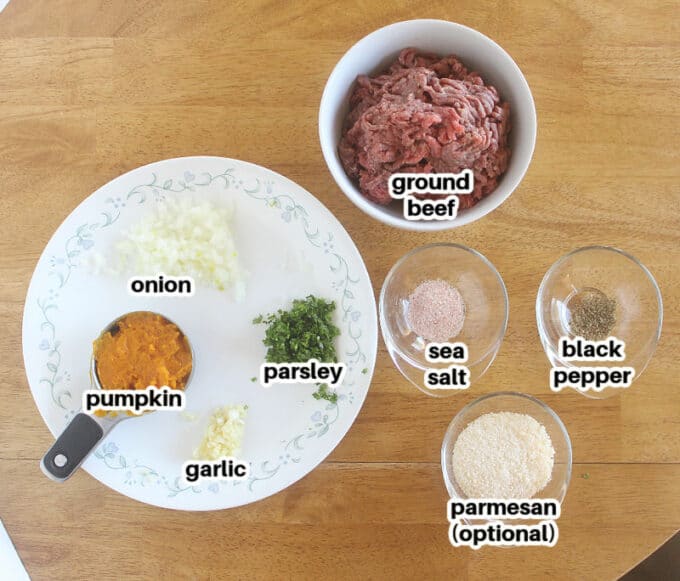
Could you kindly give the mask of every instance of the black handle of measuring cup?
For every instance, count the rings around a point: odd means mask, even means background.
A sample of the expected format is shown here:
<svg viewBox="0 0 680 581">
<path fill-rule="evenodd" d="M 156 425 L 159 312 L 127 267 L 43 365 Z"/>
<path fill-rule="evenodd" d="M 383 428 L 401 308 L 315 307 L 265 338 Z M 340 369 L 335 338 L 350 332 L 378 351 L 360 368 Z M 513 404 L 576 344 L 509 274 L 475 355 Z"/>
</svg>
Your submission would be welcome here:
<svg viewBox="0 0 680 581">
<path fill-rule="evenodd" d="M 106 433 L 98 421 L 90 415 L 81 412 L 75 416 L 41 460 L 41 469 L 51 479 L 62 482 L 68 479 L 77 469 Z"/>
</svg>

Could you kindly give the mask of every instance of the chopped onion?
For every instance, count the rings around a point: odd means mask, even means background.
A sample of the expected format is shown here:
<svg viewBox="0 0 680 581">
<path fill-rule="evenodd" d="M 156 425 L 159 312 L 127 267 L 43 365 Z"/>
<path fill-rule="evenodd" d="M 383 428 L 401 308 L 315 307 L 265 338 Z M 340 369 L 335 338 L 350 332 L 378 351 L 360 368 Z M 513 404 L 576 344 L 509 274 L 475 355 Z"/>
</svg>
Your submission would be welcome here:
<svg viewBox="0 0 680 581">
<path fill-rule="evenodd" d="M 232 213 L 231 208 L 217 206 L 205 201 L 196 202 L 188 198 L 170 198 L 158 205 L 157 213 L 145 217 L 126 232 L 126 238 L 116 246 L 122 271 L 134 271 L 135 275 L 154 276 L 160 273 L 173 276 L 191 276 L 196 281 L 221 290 L 233 288 L 235 296 L 240 301 L 245 295 L 245 277 L 239 261 L 231 225 Z"/>
</svg>

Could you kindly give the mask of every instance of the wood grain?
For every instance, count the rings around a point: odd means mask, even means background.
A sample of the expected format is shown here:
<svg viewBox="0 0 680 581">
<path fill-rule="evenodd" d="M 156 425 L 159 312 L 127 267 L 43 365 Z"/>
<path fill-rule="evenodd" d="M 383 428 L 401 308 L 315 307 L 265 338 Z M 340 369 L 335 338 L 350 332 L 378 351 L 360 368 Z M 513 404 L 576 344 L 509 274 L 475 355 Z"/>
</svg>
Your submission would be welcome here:
<svg viewBox="0 0 680 581">
<path fill-rule="evenodd" d="M 680 152 L 677 127 L 680 120 L 680 23 L 677 2 L 556 1 L 395 3 L 384 1 L 322 2 L 131 0 L 12 0 L 0 17 L 0 310 L 5 325 L 0 340 L 0 384 L 5 401 L 0 417 L 0 514 L 33 579 L 406 578 L 497 578 L 614 579 L 633 566 L 680 528 L 680 377 L 677 354 L 680 349 Z M 352 430 L 324 464 L 290 489 L 254 505 L 210 514 L 174 512 L 145 506 L 116 494 L 81 472 L 61 487 L 42 476 L 37 462 L 52 440 L 29 395 L 21 355 L 21 318 L 26 287 L 43 246 L 67 214 L 96 188 L 125 171 L 162 158 L 201 154 L 223 155 L 260 163 L 293 179 L 314 194 L 342 221 L 364 256 L 376 293 L 391 265 L 408 250 L 428 242 L 455 241 L 478 249 L 499 268 L 510 294 L 510 326 L 496 362 L 471 392 L 440 401 L 425 397 L 400 378 L 381 344 L 371 392 Z M 474 27 L 498 41 L 519 64 L 532 88 L 540 122 L 534 161 L 518 190 L 502 207 L 479 222 L 449 232 L 426 235 L 402 232 L 371 221 L 343 196 L 326 169 L 317 140 L 317 107 L 326 78 L 344 51 L 359 38 L 386 23 L 420 17 L 449 19 Z M 454 550 L 446 541 L 445 494 L 438 459 L 442 436 L 451 418 L 466 403 L 480 394 L 511 389 L 538 395 L 561 416 L 571 434 L 575 462 L 556 549 Z M 629 251 L 649 267 L 662 289 L 665 311 L 664 330 L 654 359 L 631 391 L 606 401 L 592 401 L 573 393 L 551 394 L 547 388 L 548 369 L 535 326 L 534 301 L 543 272 L 563 253 L 586 244 L 611 244 Z"/>
</svg>

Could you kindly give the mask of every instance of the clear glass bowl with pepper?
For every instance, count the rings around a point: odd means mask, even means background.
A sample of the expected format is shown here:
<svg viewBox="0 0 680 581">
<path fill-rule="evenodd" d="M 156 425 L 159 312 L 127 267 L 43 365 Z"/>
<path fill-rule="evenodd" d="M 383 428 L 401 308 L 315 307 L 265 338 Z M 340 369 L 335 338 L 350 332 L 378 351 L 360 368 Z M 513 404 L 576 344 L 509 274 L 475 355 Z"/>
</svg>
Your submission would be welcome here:
<svg viewBox="0 0 680 581">
<path fill-rule="evenodd" d="M 627 366 L 635 368 L 634 380 L 638 378 L 647 366 L 654 352 L 661 333 L 663 314 L 662 298 L 656 281 L 648 269 L 634 257 L 624 251 L 608 246 L 589 246 L 572 251 L 556 261 L 546 273 L 540 286 L 536 301 L 537 326 L 544 349 L 552 365 L 558 367 Z M 570 339 L 581 337 L 589 341 L 603 341 L 613 337 L 625 342 L 625 360 L 621 362 L 568 361 L 561 357 L 558 343 L 563 336 Z M 600 399 L 610 397 L 621 392 L 616 388 L 606 388 L 602 391 L 581 391 L 585 396 Z"/>
</svg>

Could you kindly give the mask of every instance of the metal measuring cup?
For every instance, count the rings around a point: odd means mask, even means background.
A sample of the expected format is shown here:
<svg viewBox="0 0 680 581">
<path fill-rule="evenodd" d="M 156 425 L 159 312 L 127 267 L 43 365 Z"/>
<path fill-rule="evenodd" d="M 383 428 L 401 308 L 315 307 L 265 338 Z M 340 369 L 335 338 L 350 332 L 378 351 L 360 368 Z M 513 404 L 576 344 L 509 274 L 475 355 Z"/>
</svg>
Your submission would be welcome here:
<svg viewBox="0 0 680 581">
<path fill-rule="evenodd" d="M 97 445 L 118 423 L 129 418 L 142 416 L 130 415 L 123 411 L 114 416 L 107 414 L 103 416 L 99 416 L 84 412 L 81 408 L 43 457 L 40 463 L 41 470 L 51 479 L 59 482 L 63 482 L 72 476 Z M 143 312 L 159 316 L 165 321 L 175 326 L 187 342 L 190 351 L 192 367 L 185 381 L 184 392 L 188 388 L 194 369 L 195 358 L 192 346 L 186 335 L 179 326 L 163 315 L 149 311 L 134 311 L 120 316 L 106 326 L 101 332 L 98 339 L 109 332 L 126 317 L 133 314 Z M 97 370 L 97 363 L 93 352 L 90 369 L 90 375 L 93 388 L 102 389 Z"/>
</svg>

